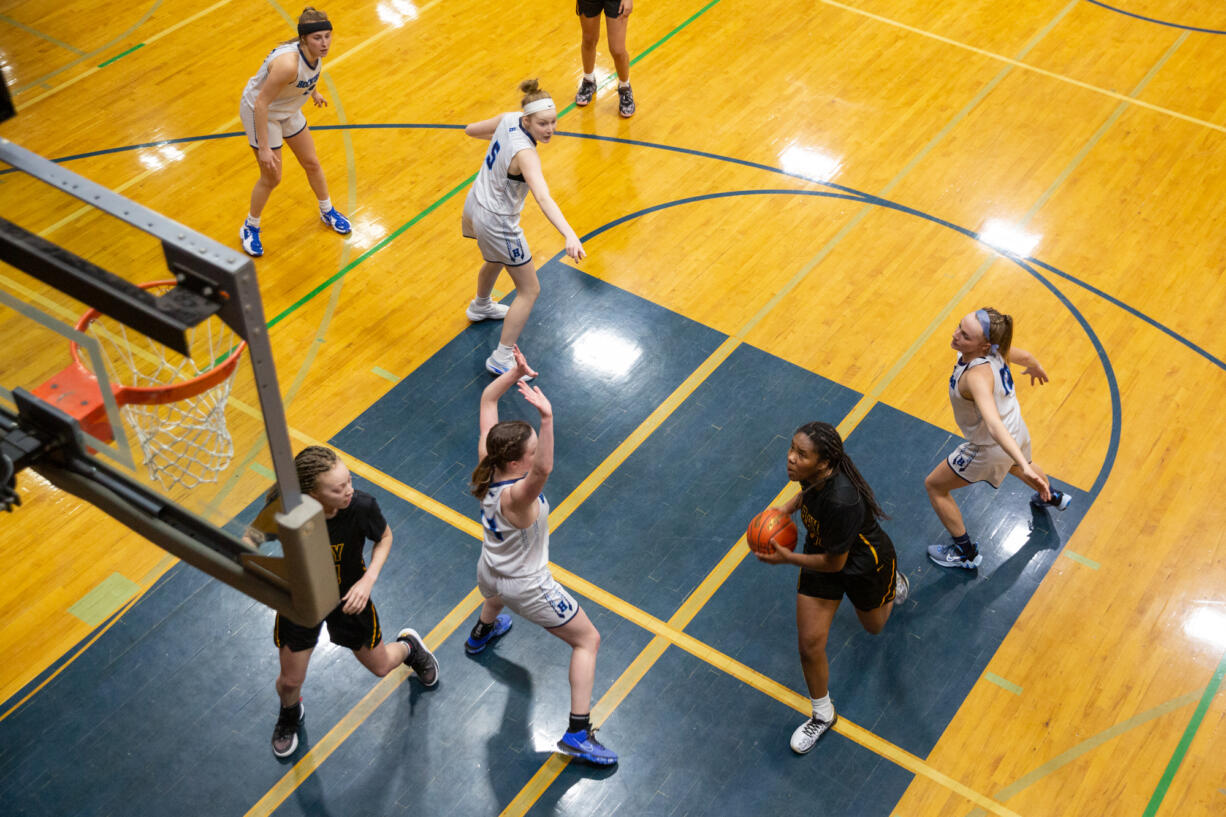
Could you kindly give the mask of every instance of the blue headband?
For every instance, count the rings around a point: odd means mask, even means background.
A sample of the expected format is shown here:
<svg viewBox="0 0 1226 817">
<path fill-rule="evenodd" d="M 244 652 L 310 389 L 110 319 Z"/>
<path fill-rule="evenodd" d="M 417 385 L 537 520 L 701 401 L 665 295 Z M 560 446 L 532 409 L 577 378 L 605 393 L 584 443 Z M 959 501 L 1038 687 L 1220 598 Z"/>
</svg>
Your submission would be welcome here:
<svg viewBox="0 0 1226 817">
<path fill-rule="evenodd" d="M 975 314 L 983 332 L 985 340 L 989 341 L 991 353 L 997 353 L 999 349 L 999 344 L 991 343 L 990 336 L 990 317 L 985 309 L 978 309 Z"/>
</svg>

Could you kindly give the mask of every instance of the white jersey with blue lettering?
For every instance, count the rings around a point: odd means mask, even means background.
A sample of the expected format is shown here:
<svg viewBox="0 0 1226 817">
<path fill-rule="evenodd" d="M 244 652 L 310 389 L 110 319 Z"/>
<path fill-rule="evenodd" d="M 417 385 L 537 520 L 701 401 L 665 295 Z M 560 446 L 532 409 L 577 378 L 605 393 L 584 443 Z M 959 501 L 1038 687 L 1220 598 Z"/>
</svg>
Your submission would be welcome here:
<svg viewBox="0 0 1226 817">
<path fill-rule="evenodd" d="M 511 524 L 502 513 L 501 498 L 502 492 L 521 478 L 494 483 L 483 499 L 481 505 L 481 520 L 484 536 L 481 560 L 498 575 L 508 578 L 520 578 L 534 575 L 547 568 L 549 553 L 548 502 L 542 493 L 537 499 L 541 504 L 536 520 L 529 527 L 521 529 Z"/>
<path fill-rule="evenodd" d="M 978 408 L 973 400 L 962 396 L 959 390 L 959 382 L 964 373 L 974 366 L 989 365 L 993 374 L 994 396 L 997 409 L 1006 429 L 1019 446 L 1029 441 L 1029 432 L 1022 417 L 1013 379 L 1007 363 L 997 352 L 964 362 L 960 355 L 950 378 L 949 392 L 955 420 L 967 440 L 977 445 L 996 445 Z"/>
<path fill-rule="evenodd" d="M 269 73 L 271 63 L 283 54 L 292 53 L 297 54 L 297 74 L 294 80 L 282 88 L 274 99 L 270 102 L 268 110 L 270 115 L 279 116 L 293 113 L 301 108 L 315 88 L 322 69 L 322 58 L 318 59 L 314 66 L 309 65 L 296 40 L 278 45 L 267 56 L 257 72 L 248 82 L 243 92 L 242 102 L 253 109 Z"/>
<path fill-rule="evenodd" d="M 529 188 L 522 175 L 513 176 L 508 172 L 511 161 L 518 152 L 535 148 L 536 142 L 521 126 L 522 112 L 511 112 L 503 115 L 490 141 L 490 145 L 473 186 L 473 190 L 478 204 L 487 210 L 502 215 L 518 215 L 522 210 Z"/>
</svg>

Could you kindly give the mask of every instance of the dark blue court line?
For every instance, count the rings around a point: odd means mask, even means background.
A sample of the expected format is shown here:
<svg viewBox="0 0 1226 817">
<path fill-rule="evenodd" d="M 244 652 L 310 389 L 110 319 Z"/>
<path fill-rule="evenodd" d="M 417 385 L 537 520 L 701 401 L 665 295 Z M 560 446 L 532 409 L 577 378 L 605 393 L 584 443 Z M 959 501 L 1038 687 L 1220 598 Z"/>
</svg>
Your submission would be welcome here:
<svg viewBox="0 0 1226 817">
<path fill-rule="evenodd" d="M 1109 477 L 1115 463 L 1122 434 L 1122 401 L 1117 380 L 1108 353 L 1086 318 L 1057 287 L 1027 262 L 1032 261 L 1062 275 L 1058 270 L 1034 259 L 1025 259 L 997 251 L 1000 256 L 1016 264 L 1049 289 L 1081 325 L 1098 356 L 1108 383 L 1112 408 L 1112 422 L 1108 448 L 1098 474 L 1088 493 L 1091 503 L 1098 496 Z M 660 210 L 711 199 L 759 195 L 796 195 L 857 201 L 873 204 L 918 217 L 948 228 L 974 240 L 979 238 L 977 233 L 926 213 L 867 194 L 850 195 L 845 193 L 782 189 L 732 191 L 699 195 L 651 206 L 619 218 L 595 229 L 580 238 L 583 242 L 626 222 Z M 560 261 L 564 253 L 559 251 L 550 261 Z M 1071 276 L 1064 276 L 1075 283 Z"/>
<path fill-rule="evenodd" d="M 1221 35 L 1226 33 L 1226 31 L 1214 29 L 1196 27 L 1177 23 L 1170 22 L 1148 17 L 1111 6 L 1097 0 L 1085 0 L 1088 2 L 1113 12 L 1145 21 L 1169 27 L 1191 31 Z"/>
</svg>

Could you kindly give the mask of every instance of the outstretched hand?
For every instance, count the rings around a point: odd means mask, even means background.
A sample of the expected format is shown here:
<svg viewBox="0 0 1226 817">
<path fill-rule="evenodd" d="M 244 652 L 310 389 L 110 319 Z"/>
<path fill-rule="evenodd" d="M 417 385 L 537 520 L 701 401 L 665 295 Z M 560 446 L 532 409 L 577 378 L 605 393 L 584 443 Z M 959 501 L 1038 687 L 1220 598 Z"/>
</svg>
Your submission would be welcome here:
<svg viewBox="0 0 1226 817">
<path fill-rule="evenodd" d="M 524 377 L 535 378 L 539 375 L 527 362 L 526 358 L 517 345 L 512 345 L 513 358 L 516 366 L 515 372 L 517 380 Z"/>
<path fill-rule="evenodd" d="M 1042 366 L 1037 362 L 1023 370 L 1023 375 L 1030 377 L 1032 387 L 1038 381 L 1039 384 L 1044 384 L 1048 382 L 1049 378 Z"/>
<path fill-rule="evenodd" d="M 543 419 L 552 417 L 552 409 L 551 404 L 538 386 L 529 386 L 525 381 L 521 380 L 516 384 L 520 392 L 524 399 L 536 408 Z"/>
</svg>

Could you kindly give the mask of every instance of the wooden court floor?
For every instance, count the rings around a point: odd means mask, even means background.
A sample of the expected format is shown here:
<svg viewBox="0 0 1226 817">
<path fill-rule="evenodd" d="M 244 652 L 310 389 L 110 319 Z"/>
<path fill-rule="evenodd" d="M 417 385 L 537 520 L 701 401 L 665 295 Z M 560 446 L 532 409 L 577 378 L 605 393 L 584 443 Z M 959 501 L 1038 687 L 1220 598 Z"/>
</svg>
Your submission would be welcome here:
<svg viewBox="0 0 1226 817">
<path fill-rule="evenodd" d="M 953 433 L 946 393 L 950 333 L 959 316 L 987 303 L 1016 316 L 1017 344 L 1035 352 L 1053 378 L 1042 388 L 1020 387 L 1037 462 L 1073 490 L 1084 514 L 928 754 L 916 757 L 861 726 L 843 736 L 915 775 L 889 814 L 1204 815 L 1225 813 L 1226 511 L 1223 501 L 1226 268 L 1226 7 L 1206 0 L 832 2 L 645 0 L 631 14 L 629 44 L 638 114 L 620 120 L 604 40 L 597 59 L 602 88 L 591 107 L 560 110 L 559 135 L 539 152 L 552 193 L 590 253 L 577 271 L 726 336 L 710 367 L 751 347 L 856 394 L 840 426 L 849 435 L 880 406 Z M 256 262 L 295 445 L 333 438 L 464 333 L 478 253 L 458 232 L 463 195 L 483 151 L 458 128 L 517 106 L 516 83 L 534 75 L 562 104 L 579 80 L 578 26 L 569 4 L 529 0 L 510 15 L 470 1 L 349 0 L 323 6 L 337 26 L 320 88 L 330 106 L 306 111 L 336 204 L 355 224 L 345 241 L 318 224 L 310 191 L 291 157 L 264 216 L 265 257 Z M 20 113 L 0 128 L 7 138 L 235 247 L 256 170 L 238 125 L 237 99 L 244 83 L 299 10 L 276 0 L 144 0 L 130 4 L 0 2 L 0 62 Z M 24 506 L 4 520 L 0 550 L 11 567 L 0 594 L 0 728 L 53 688 L 55 672 L 89 658 L 91 640 L 124 616 L 85 621 L 68 610 L 117 572 L 132 585 L 115 605 L 132 605 L 175 564 L 162 551 L 29 474 L 21 476 Z M 116 240 L 112 224 L 17 174 L 0 175 L 4 215 L 136 281 L 160 269 L 157 246 Z M 223 521 L 240 513 L 264 487 L 254 389 L 240 374 L 231 414 L 241 467 L 193 501 Z M 610 611 L 738 679 L 747 695 L 803 701 L 803 688 L 735 672 L 673 620 L 663 629 L 612 601 Z M 354 473 L 454 528 L 475 527 L 428 492 L 360 459 Z M 596 813 L 566 798 L 550 801 L 536 777 L 505 782 L 507 813 Z M 644 442 L 630 433 L 556 508 L 561 519 L 580 508 Z M 82 307 L 5 266 L 0 286 L 67 318 Z M 55 370 L 63 348 L 24 348 L 9 330 L 3 354 L 31 371 Z M 556 234 L 530 201 L 523 225 L 541 263 L 562 250 Z M 918 569 L 931 520 L 891 531 Z M 269 814 L 314 771 L 310 757 L 269 807 Z M 689 393 L 681 387 L 655 407 L 661 423 Z M 589 599 L 601 594 L 577 571 L 569 576 Z M 439 620 L 427 623 L 442 637 L 465 624 Z M 0 786 L 17 761 L 0 753 Z M 802 762 L 821 767 L 822 746 Z M 704 813 L 696 802 L 669 813 Z M 691 391 L 711 374 L 697 367 Z M 273 763 L 266 750 L 244 763 Z"/>
</svg>

